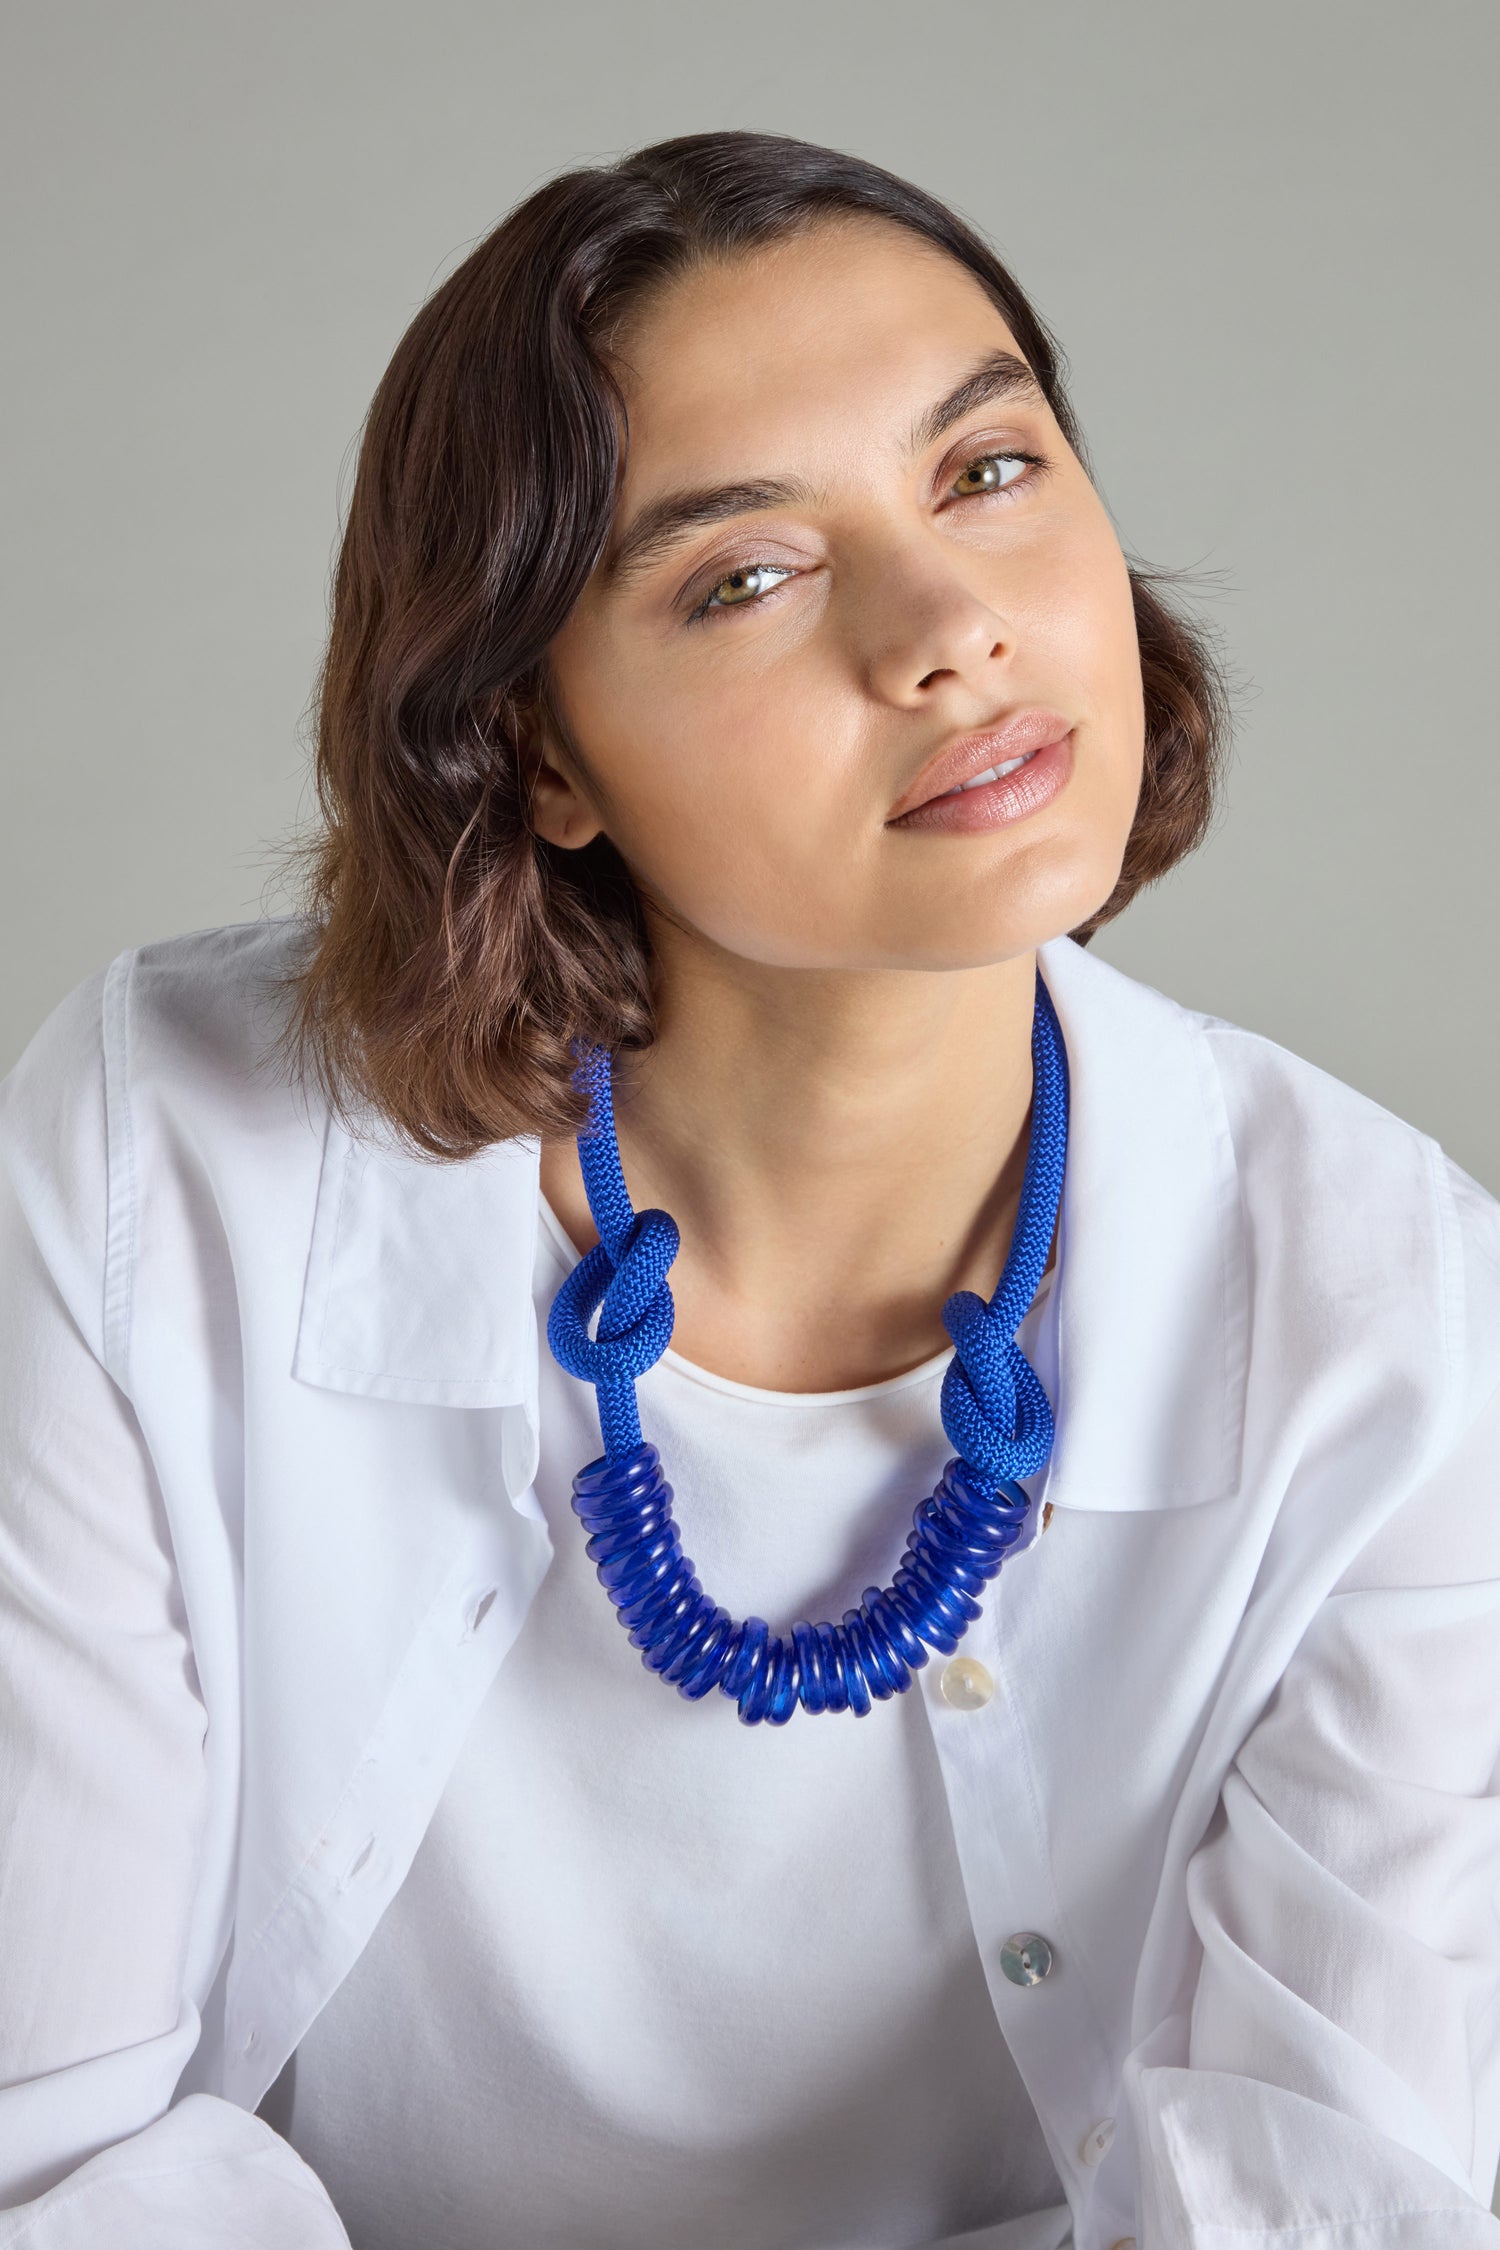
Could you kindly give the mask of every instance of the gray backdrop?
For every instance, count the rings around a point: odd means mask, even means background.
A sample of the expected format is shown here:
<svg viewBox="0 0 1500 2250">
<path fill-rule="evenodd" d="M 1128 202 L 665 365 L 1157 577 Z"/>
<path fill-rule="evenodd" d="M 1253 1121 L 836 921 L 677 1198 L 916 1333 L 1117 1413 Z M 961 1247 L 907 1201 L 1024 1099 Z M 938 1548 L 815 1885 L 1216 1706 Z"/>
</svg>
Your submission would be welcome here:
<svg viewBox="0 0 1500 2250">
<path fill-rule="evenodd" d="M 1201 598 L 1241 680 L 1241 728 L 1223 822 L 1207 849 L 1098 942 L 1100 952 L 1194 1004 L 1265 1030 L 1439 1135 L 1458 1160 L 1500 1191 L 1500 1081 L 1492 1029 L 1496 736 L 1485 651 L 1496 644 L 1495 103 L 1500 7 L 1452 0 L 1028 1 L 815 0 L 734 6 L 672 0 L 423 0 L 420 5 L 11 0 L 1 137 L 6 171 L 3 829 L 0 845 L 0 1071 L 56 997 L 127 943 L 286 907 L 270 880 L 276 840 L 311 807 L 301 740 L 350 445 L 387 355 L 422 296 L 517 197 L 554 170 L 670 133 L 731 124 L 778 128 L 855 149 L 924 182 L 988 229 L 1063 340 L 1105 495 L 1128 551 L 1205 573 Z"/>
<path fill-rule="evenodd" d="M 699 0 L 424 0 L 414 3 L 9 0 L 0 135 L 5 175 L 3 828 L 0 832 L 0 1071 L 57 997 L 126 944 L 286 906 L 271 880 L 277 839 L 310 810 L 302 736 L 349 451 L 376 379 L 421 297 L 514 200 L 553 171 L 672 133 L 729 125 L 781 129 L 862 152 L 939 192 L 989 231 L 1063 341 L 1105 496 L 1129 552 L 1203 571 L 1202 600 L 1241 682 L 1239 743 L 1220 829 L 1200 855 L 1096 942 L 1101 953 L 1190 1002 L 1268 1032 L 1437 1134 L 1459 1161 L 1500 1192 L 1500 1078 L 1493 1029 L 1497 731 L 1490 692 L 1497 598 L 1495 108 L 1500 12 L 1493 0 L 974 0 L 795 0 L 734 6 Z"/>
</svg>

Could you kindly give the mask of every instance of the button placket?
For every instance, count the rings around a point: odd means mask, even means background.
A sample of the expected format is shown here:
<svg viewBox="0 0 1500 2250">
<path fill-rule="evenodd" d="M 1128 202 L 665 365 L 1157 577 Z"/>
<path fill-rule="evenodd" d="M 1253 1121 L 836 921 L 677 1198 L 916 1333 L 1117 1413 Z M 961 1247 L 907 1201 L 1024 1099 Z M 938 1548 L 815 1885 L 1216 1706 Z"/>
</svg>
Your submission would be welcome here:
<svg viewBox="0 0 1500 2250">
<path fill-rule="evenodd" d="M 1014 1658 L 1018 1642 L 1045 1641 L 1047 1572 L 1022 1567 L 995 1580 L 951 1664 L 962 1658 L 984 1670 L 991 1692 L 975 1714 L 962 1703 L 950 1703 L 945 1663 L 933 1665 L 926 1698 L 979 1950 L 999 2022 L 1038 2113 L 1080 2173 L 1090 2168 L 1081 2144 L 1105 2122 L 1099 2113 L 1114 2087 L 1114 2067 L 1089 1991 L 1068 1949 L 1067 1916 L 1057 1890 L 1042 1800 L 1030 1748 L 1032 1730 L 1044 1719 L 1045 1683 Z M 1106 2150 L 1098 2146 L 1091 2163 L 1101 2163 Z"/>
</svg>

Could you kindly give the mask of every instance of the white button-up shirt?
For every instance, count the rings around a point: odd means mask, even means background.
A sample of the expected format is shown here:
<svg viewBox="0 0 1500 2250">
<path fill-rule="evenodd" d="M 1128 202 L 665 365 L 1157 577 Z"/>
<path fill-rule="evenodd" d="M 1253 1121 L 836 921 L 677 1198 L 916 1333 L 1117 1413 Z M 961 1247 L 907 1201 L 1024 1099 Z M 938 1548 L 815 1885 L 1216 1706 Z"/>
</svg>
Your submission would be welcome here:
<svg viewBox="0 0 1500 2250">
<path fill-rule="evenodd" d="M 1045 1540 L 996 1585 L 963 1645 L 994 1691 L 979 1722 L 934 1726 L 957 1848 L 993 2003 L 1065 2184 L 1078 2250 L 1252 2250 L 1448 2250 L 1500 2243 L 1488 2206 L 1500 2133 L 1500 1208 L 1421 1134 L 1265 1040 L 1181 1008 L 1060 938 L 1040 954 L 1069 1048 L 1073 1108 L 1057 1282 L 1045 1314 L 1058 1439 L 1036 1491 L 1054 1510 Z M 552 1549 L 535 1493 L 539 1341 L 531 1297 L 539 1144 L 521 1137 L 455 1165 L 408 1156 L 373 1119 L 355 1136 L 268 1064 L 297 922 L 211 930 L 126 953 L 56 1008 L 0 1090 L 0 1803 L 0 2244 L 35 2250 L 324 2250 L 347 2240 L 321 2184 L 254 2109 L 359 1953 L 412 1861 L 469 1725 L 546 1572 Z"/>
</svg>

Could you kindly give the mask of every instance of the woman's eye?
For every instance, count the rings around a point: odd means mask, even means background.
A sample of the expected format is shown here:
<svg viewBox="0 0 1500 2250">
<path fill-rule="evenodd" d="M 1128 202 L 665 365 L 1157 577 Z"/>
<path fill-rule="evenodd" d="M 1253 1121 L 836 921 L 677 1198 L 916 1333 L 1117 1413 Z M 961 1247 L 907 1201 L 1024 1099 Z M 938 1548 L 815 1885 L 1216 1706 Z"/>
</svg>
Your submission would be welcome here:
<svg viewBox="0 0 1500 2250">
<path fill-rule="evenodd" d="M 959 496 L 966 497 L 1003 489 L 1015 482 L 1036 457 L 1025 454 L 998 453 L 984 456 L 970 463 L 955 480 L 952 490 Z"/>
<path fill-rule="evenodd" d="M 694 613 L 699 617 L 710 609 L 721 609 L 749 604 L 793 573 L 789 569 L 768 565 L 757 565 L 731 571 L 711 588 Z"/>
</svg>

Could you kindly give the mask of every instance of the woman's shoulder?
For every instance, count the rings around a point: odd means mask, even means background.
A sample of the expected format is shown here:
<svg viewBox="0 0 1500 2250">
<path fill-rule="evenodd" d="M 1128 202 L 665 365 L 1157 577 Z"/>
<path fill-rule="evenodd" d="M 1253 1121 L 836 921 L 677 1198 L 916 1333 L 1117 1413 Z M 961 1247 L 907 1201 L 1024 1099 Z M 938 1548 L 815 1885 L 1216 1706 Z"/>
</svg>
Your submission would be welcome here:
<svg viewBox="0 0 1500 2250">
<path fill-rule="evenodd" d="M 1239 1167 L 1251 1188 L 1276 1185 L 1281 1203 L 1317 1190 L 1332 1190 L 1327 1206 L 1357 1219 L 1365 1235 L 1398 1214 L 1371 1202 L 1370 1190 L 1404 1191 L 1422 1206 L 1436 1188 L 1443 1197 L 1452 1192 L 1463 1205 L 1466 1220 L 1500 1251 L 1500 1202 L 1458 1165 L 1435 1136 L 1312 1060 L 1266 1036 L 1220 1016 L 1174 1004 L 1186 1020 L 1198 1028 L 1214 1061 Z"/>
<path fill-rule="evenodd" d="M 1321 1307 L 1331 1334 L 1409 1323 L 1407 1348 L 1414 1363 L 1430 1345 L 1449 1370 L 1448 1407 L 1462 1425 L 1500 1385 L 1500 1202 L 1447 1152 L 1438 1138 L 1327 1070 L 1259 1032 L 1210 1014 L 1187 1010 L 1215 1059 L 1254 1261 L 1273 1284 L 1279 1275 L 1305 1306 Z"/>
<path fill-rule="evenodd" d="M 12 1132 L 47 1131 L 71 1108 L 146 1098 L 182 1108 L 243 1099 L 250 1090 L 272 1099 L 279 1084 L 284 1099 L 304 1091 L 281 1061 L 277 1043 L 286 1021 L 288 983 L 310 930 L 303 917 L 285 916 L 203 928 L 129 948 L 73 986 L 40 1022 L 0 1086 L 0 1106 Z"/>
<path fill-rule="evenodd" d="M 1462 1207 L 1463 1224 L 1500 1256 L 1500 1203 L 1458 1166 L 1434 1136 L 1308 1058 L 1260 1032 L 1180 1000 L 1074 943 L 1043 948 L 1048 978 L 1060 980 L 1070 1016 L 1086 1045 L 1095 1081 L 1154 1116 L 1167 1103 L 1201 1104 L 1209 1133 L 1222 1132 L 1251 1217 L 1292 1213 L 1304 1220 L 1319 1214 L 1329 1226 L 1344 1220 L 1366 1240 L 1395 1219 L 1432 1214 L 1449 1195 Z M 1110 1048 L 1129 1056 L 1121 1068 Z"/>
<path fill-rule="evenodd" d="M 10 1213 L 39 1243 L 95 1351 L 113 1371 L 119 1362 L 141 1226 L 149 1209 L 159 1222 L 175 1204 L 226 1220 L 236 1203 L 251 1215 L 295 1201 L 302 1176 L 315 1183 L 324 1140 L 327 1103 L 288 1069 L 276 1045 L 286 1021 L 286 983 L 309 929 L 301 918 L 286 917 L 205 928 L 126 950 L 77 983 L 47 1013 L 0 1084 L 0 1187 Z"/>
<path fill-rule="evenodd" d="M 1476 1410 L 1500 1382 L 1500 1204 L 1428 1132 L 1316 1063 L 1260 1032 L 1185 1003 L 1077 947 L 1051 947 L 1045 957 L 1077 1024 L 1084 1063 L 1118 1101 L 1140 1111 L 1131 1146 L 1146 1132 L 1175 1134 L 1205 1227 L 1216 1207 L 1225 1216 L 1217 1239 L 1241 1246 L 1230 1258 L 1257 1353 L 1294 1360 L 1304 1389 L 1335 1385 L 1352 1366 L 1388 1370 L 1393 1412 L 1411 1383 L 1441 1421 Z M 1167 1198 L 1190 1190 L 1158 1182 Z"/>
</svg>

